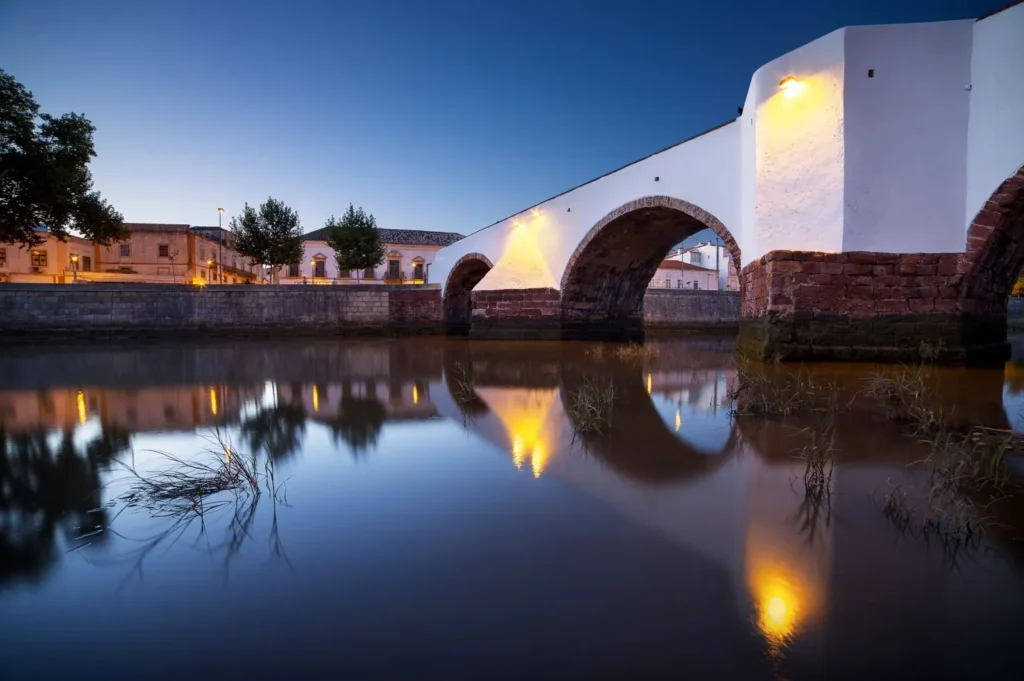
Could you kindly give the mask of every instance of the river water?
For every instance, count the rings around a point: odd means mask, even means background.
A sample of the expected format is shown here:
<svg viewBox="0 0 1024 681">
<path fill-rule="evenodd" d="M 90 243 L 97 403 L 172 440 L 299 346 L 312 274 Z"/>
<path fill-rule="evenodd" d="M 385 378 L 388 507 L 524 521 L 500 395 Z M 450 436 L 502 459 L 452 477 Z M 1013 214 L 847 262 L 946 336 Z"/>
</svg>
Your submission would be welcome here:
<svg viewBox="0 0 1024 681">
<path fill-rule="evenodd" d="M 922 443 L 903 427 L 864 411 L 836 420 L 834 458 L 825 494 L 811 494 L 801 453 L 817 432 L 813 423 L 732 415 L 727 398 L 737 372 L 731 338 L 652 338 L 646 356 L 620 358 L 614 345 L 486 342 L 419 338 L 5 349 L 0 360 L 0 668 L 3 679 L 79 679 L 234 678 L 285 673 L 300 678 L 787 678 L 1020 678 L 1024 665 L 1024 512 L 1014 497 L 985 508 L 986 530 L 966 542 L 950 542 L 892 521 L 882 510 L 885 491 L 921 485 Z M 1011 362 L 1004 370 L 933 370 L 935 394 L 959 422 L 1005 429 L 1024 427 L 1024 369 Z M 250 458 L 259 494 L 244 485 L 183 501 L 167 491 L 190 461 L 214 470 Z M 596 380 L 614 385 L 613 412 L 592 431 L 572 409 L 580 387 Z M 873 366 L 815 366 L 811 372 L 849 386 L 868 380 Z M 1019 473 L 1024 467 L 1013 453 L 1007 464 Z"/>
</svg>

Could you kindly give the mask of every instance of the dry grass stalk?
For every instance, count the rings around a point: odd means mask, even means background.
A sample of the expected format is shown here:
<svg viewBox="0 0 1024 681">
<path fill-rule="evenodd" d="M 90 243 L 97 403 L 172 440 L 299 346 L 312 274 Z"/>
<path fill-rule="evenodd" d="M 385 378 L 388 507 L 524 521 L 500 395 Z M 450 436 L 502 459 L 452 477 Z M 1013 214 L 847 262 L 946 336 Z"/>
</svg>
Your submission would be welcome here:
<svg viewBox="0 0 1024 681">
<path fill-rule="evenodd" d="M 568 407 L 574 429 L 578 432 L 599 432 L 612 425 L 616 389 L 613 381 L 591 377 L 585 379 L 581 385 L 570 394 Z"/>
<path fill-rule="evenodd" d="M 631 342 L 628 344 L 617 347 L 615 351 L 615 356 L 620 359 L 628 360 L 643 359 L 651 359 L 656 358 L 659 354 L 658 349 L 653 346 Z"/>
</svg>

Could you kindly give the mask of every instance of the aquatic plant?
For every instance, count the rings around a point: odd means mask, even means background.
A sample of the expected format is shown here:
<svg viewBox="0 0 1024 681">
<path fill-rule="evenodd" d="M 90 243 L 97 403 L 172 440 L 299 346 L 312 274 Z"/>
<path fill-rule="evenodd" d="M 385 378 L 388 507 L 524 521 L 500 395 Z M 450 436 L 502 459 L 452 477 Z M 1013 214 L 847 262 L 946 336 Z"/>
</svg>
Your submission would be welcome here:
<svg viewBox="0 0 1024 681">
<path fill-rule="evenodd" d="M 836 413 L 848 411 L 857 394 L 849 395 L 835 382 L 819 379 L 808 369 L 802 368 L 795 372 L 780 372 L 777 365 L 756 365 L 742 357 L 737 363 L 737 379 L 727 397 L 733 415 L 772 416 L 791 416 L 796 414 L 813 412 Z"/>
<path fill-rule="evenodd" d="M 475 378 L 471 369 L 460 362 L 453 362 L 453 377 L 455 388 L 452 395 L 461 403 L 466 403 L 473 402 L 475 398 Z"/>
<path fill-rule="evenodd" d="M 618 359 L 628 360 L 645 359 L 651 359 L 656 358 L 659 354 L 658 349 L 654 346 L 631 342 L 626 345 L 621 345 L 616 348 L 615 355 Z"/>
<path fill-rule="evenodd" d="M 578 433 L 600 432 L 612 425 L 616 389 L 612 380 L 593 377 L 589 377 L 584 379 L 580 386 L 569 393 L 568 409 L 574 429 Z"/>
<path fill-rule="evenodd" d="M 926 368 L 922 365 L 901 365 L 896 371 L 874 373 L 867 381 L 866 393 L 880 402 L 888 419 L 895 421 L 913 424 L 919 432 L 932 432 L 943 426 L 946 421 L 940 407 L 936 407 L 936 400 L 926 383 Z"/>
</svg>

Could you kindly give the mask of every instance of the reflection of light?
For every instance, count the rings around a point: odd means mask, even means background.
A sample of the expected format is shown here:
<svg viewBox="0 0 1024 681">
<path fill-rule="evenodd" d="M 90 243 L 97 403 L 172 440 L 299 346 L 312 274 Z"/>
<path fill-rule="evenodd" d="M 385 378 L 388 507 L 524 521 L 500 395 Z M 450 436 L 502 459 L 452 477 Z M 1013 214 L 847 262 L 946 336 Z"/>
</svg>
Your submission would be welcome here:
<svg viewBox="0 0 1024 681">
<path fill-rule="evenodd" d="M 674 424 L 676 433 L 680 430 L 681 424 L 681 414 L 678 408 L 675 415 L 675 422 Z"/>
<path fill-rule="evenodd" d="M 517 469 L 521 468 L 523 461 L 525 447 L 521 436 L 516 435 L 514 438 L 512 451 L 513 457 L 513 462 Z"/>
<path fill-rule="evenodd" d="M 217 415 L 218 412 L 217 395 L 215 390 L 212 386 L 209 391 L 210 401 L 210 408 L 212 415 Z"/>
<path fill-rule="evenodd" d="M 319 398 L 318 389 L 315 384 L 312 388 L 312 403 L 314 411 L 319 411 Z"/>
<path fill-rule="evenodd" d="M 648 372 L 646 383 L 646 391 L 649 396 L 652 392 L 652 374 Z"/>
<path fill-rule="evenodd" d="M 795 634 L 801 613 L 796 592 L 787 581 L 776 575 L 763 577 L 756 594 L 758 615 L 758 625 L 767 640 L 773 644 L 782 644 Z"/>
<path fill-rule="evenodd" d="M 84 393 L 78 390 L 76 398 L 78 417 L 80 423 L 84 424 L 87 419 L 87 411 Z"/>
<path fill-rule="evenodd" d="M 531 462 L 533 473 L 535 478 L 539 477 L 543 470 L 547 460 L 546 454 L 541 443 L 535 444 L 531 453 Z"/>
<path fill-rule="evenodd" d="M 418 404 L 419 398 L 418 390 L 417 386 L 413 383 L 412 390 L 412 400 L 414 405 Z"/>
</svg>

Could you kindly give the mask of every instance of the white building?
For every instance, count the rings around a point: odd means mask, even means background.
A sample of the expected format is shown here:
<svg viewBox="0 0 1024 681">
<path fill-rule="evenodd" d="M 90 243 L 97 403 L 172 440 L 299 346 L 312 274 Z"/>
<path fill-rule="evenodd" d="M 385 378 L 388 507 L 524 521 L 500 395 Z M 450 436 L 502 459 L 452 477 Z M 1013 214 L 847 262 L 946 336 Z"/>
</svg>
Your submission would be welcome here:
<svg viewBox="0 0 1024 681">
<path fill-rule="evenodd" d="M 726 246 L 709 242 L 699 242 L 695 247 L 683 248 L 673 252 L 668 259 L 679 260 L 704 268 L 712 269 L 718 271 L 718 290 L 739 290 L 738 274 Z"/>
<path fill-rule="evenodd" d="M 681 259 L 666 259 L 661 263 L 647 288 L 660 288 L 706 290 L 720 290 L 717 271 L 712 268 L 704 268 Z"/>
<path fill-rule="evenodd" d="M 339 272 L 334 252 L 326 242 L 326 227 L 304 234 L 304 251 L 302 261 L 285 267 L 278 278 L 281 284 L 383 283 L 396 284 L 400 283 L 421 284 L 429 282 L 429 268 L 437 251 L 462 239 L 463 235 L 457 233 L 420 230 L 379 229 L 387 252 L 385 262 L 379 267 L 361 272 Z"/>
</svg>

